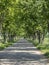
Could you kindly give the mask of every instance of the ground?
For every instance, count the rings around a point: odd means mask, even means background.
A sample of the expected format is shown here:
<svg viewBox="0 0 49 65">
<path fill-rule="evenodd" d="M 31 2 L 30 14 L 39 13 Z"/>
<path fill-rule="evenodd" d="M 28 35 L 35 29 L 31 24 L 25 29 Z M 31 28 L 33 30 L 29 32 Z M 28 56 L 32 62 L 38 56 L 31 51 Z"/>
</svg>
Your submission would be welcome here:
<svg viewBox="0 0 49 65">
<path fill-rule="evenodd" d="M 36 49 L 38 48 L 34 47 L 34 45 L 25 39 L 21 39 L 16 43 L 15 43 L 11 46 L 7 48 L 2 51 L 0 51 L 0 65 L 49 65 L 49 63 L 48 59 L 46 59 L 44 55 L 38 50 Z"/>
</svg>

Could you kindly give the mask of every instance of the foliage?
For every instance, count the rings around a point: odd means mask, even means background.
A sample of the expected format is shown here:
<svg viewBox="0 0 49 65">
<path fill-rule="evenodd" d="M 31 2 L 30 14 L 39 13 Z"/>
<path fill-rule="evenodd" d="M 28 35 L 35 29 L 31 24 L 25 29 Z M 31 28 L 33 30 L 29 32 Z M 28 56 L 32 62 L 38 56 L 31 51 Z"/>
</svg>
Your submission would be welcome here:
<svg viewBox="0 0 49 65">
<path fill-rule="evenodd" d="M 46 34 L 48 33 L 49 35 L 49 0 L 0 0 L 0 33 L 2 34 L 3 42 L 3 43 L 7 43 L 15 40 L 13 39 L 19 36 L 23 36 L 26 37 L 31 38 L 35 41 L 36 38 L 38 41 L 39 42 L 35 44 L 36 43 L 34 43 L 37 47 L 38 44 L 40 46 L 37 48 L 42 48 L 40 47 L 44 48 L 46 48 L 41 46 L 43 45 L 40 45 L 44 40 Z M 4 44 L 3 47 L 1 48 L 4 48 Z M 8 45 L 9 44 L 5 45 L 8 46 Z"/>
</svg>

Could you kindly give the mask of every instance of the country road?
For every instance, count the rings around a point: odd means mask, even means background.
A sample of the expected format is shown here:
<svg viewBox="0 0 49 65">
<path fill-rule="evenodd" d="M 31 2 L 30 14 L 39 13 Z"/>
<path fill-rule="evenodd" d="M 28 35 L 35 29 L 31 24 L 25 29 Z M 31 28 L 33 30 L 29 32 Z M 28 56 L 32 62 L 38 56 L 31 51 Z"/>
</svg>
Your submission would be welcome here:
<svg viewBox="0 0 49 65">
<path fill-rule="evenodd" d="M 48 60 L 49 59 L 46 59 L 40 51 L 35 48 L 37 47 L 34 47 L 32 43 L 31 43 L 25 39 L 21 39 L 16 43 L 15 43 L 11 46 L 7 48 L 2 51 L 0 51 L 0 65 L 49 65 Z"/>
</svg>

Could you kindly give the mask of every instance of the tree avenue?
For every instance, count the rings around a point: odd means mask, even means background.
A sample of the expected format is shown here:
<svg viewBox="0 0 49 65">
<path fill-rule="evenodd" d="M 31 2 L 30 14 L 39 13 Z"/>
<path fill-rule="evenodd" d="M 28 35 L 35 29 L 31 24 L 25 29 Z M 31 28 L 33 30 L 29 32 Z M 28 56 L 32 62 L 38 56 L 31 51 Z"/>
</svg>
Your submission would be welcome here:
<svg viewBox="0 0 49 65">
<path fill-rule="evenodd" d="M 41 43 L 44 39 L 46 34 L 49 33 L 49 1 L 47 0 L 48 1 L 44 0 L 0 0 L 0 34 L 1 34 L 3 38 L 3 41 L 4 43 L 8 42 L 13 41 L 15 37 L 19 36 L 23 36 L 28 37 L 30 38 L 31 36 L 33 40 L 38 39 L 38 42 Z"/>
</svg>

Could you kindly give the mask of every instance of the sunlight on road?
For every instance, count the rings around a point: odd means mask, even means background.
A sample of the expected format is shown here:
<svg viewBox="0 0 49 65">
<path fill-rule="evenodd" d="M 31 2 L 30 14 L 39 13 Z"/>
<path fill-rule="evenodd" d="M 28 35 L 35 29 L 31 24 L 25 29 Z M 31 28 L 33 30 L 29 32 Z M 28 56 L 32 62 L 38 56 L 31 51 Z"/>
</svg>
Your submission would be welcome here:
<svg viewBox="0 0 49 65">
<path fill-rule="evenodd" d="M 27 40 L 23 39 L 20 39 L 19 41 L 10 47 L 7 48 L 2 51 L 0 51 L 0 65 L 49 65 L 48 63 L 48 59 L 46 59 L 40 51 L 36 49 L 37 48 L 33 46 L 31 42 L 30 44 Z"/>
</svg>

